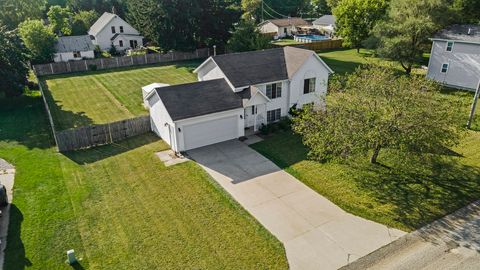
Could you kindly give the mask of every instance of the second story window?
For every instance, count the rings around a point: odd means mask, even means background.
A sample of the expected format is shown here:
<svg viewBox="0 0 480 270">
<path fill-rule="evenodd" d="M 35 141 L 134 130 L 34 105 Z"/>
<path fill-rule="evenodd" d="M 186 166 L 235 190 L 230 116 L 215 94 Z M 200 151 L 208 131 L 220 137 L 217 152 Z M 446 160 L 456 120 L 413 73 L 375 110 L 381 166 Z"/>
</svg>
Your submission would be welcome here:
<svg viewBox="0 0 480 270">
<path fill-rule="evenodd" d="M 123 41 L 121 40 L 119 40 L 119 46 L 122 47 L 123 47 Z"/>
<path fill-rule="evenodd" d="M 115 26 L 112 26 L 111 28 L 112 34 L 115 34 L 116 33 Z"/>
<path fill-rule="evenodd" d="M 271 99 L 280 98 L 282 93 L 282 83 L 275 83 L 273 84 L 268 84 L 266 87 L 266 93 L 267 97 Z"/>
<path fill-rule="evenodd" d="M 443 64 L 441 69 L 441 73 L 447 73 L 449 65 L 450 64 Z"/>
<path fill-rule="evenodd" d="M 453 49 L 454 42 L 447 42 L 446 50 L 447 52 L 451 52 Z"/>
<path fill-rule="evenodd" d="M 123 26 L 121 26 L 119 27 L 120 33 L 124 33 L 124 30 Z"/>
<path fill-rule="evenodd" d="M 306 94 L 310 93 L 315 92 L 315 88 L 316 80 L 315 78 L 304 79 L 304 94 Z"/>
</svg>

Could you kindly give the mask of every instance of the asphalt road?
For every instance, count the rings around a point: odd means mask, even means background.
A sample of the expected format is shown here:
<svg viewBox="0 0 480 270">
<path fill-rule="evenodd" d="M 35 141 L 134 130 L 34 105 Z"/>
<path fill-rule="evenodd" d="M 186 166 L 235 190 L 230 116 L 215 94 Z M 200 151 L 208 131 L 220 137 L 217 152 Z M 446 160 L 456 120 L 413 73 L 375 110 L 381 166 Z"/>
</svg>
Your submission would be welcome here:
<svg viewBox="0 0 480 270">
<path fill-rule="evenodd" d="M 480 269 L 480 200 L 466 207 L 433 223 L 403 237 L 380 249 L 340 269 L 343 270 L 369 269 L 422 270 L 445 270 L 450 269 L 461 270 Z"/>
</svg>

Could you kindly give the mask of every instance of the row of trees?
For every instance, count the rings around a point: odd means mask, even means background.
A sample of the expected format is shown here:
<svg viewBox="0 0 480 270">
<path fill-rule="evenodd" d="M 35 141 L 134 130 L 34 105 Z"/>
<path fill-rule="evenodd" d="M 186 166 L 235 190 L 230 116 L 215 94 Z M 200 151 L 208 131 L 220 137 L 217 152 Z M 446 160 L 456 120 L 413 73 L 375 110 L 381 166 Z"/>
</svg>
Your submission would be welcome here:
<svg viewBox="0 0 480 270">
<path fill-rule="evenodd" d="M 333 9 L 333 13 L 337 18 L 338 33 L 344 40 L 344 44 L 358 49 L 362 47 L 375 48 L 379 56 L 400 62 L 407 74 L 411 72 L 413 65 L 421 61 L 423 53 L 429 45 L 428 39 L 437 31 L 452 23 L 480 23 L 480 1 L 471 0 L 366 0 L 328 0 Z"/>
</svg>

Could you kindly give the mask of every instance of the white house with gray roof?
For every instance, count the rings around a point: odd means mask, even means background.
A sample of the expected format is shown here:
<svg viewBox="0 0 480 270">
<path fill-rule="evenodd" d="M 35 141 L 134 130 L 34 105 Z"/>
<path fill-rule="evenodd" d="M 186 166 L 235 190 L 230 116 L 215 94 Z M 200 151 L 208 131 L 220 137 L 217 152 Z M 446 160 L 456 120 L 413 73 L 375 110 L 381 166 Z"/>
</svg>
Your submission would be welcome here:
<svg viewBox="0 0 480 270">
<path fill-rule="evenodd" d="M 101 50 L 109 50 L 113 46 L 119 51 L 123 51 L 127 49 L 131 49 L 143 46 L 143 38 L 138 31 L 116 14 L 105 12 L 91 27 L 88 32 L 94 45 L 98 45 Z"/>
<path fill-rule="evenodd" d="M 94 50 L 95 48 L 89 36 L 87 34 L 82 36 L 65 36 L 59 37 L 55 45 L 54 62 L 65 62 L 73 60 L 80 60 L 85 59 L 94 58 Z"/>
<path fill-rule="evenodd" d="M 329 35 L 333 35 L 335 34 L 336 22 L 336 17 L 333 15 L 324 15 L 319 18 L 313 21 L 312 23 L 313 27 L 323 32 L 325 32 L 329 34 Z"/>
<path fill-rule="evenodd" d="M 475 90 L 480 82 L 480 25 L 453 25 L 448 28 L 443 30 L 437 34 L 431 39 L 433 43 L 429 63 L 427 77 L 448 86 L 456 88 L 471 90 Z"/>
<path fill-rule="evenodd" d="M 210 57 L 194 71 L 198 76 L 199 82 L 172 86 L 159 87 L 149 90 L 145 97 L 145 101 L 148 105 L 150 111 L 152 130 L 171 146 L 174 151 L 180 152 L 216 143 L 241 137 L 248 133 L 256 133 L 261 126 L 278 121 L 283 117 L 288 117 L 291 108 L 301 108 L 308 104 L 318 107 L 324 107 L 329 75 L 333 72 L 317 54 L 312 51 L 291 47 L 285 47 L 267 50 L 221 55 Z"/>
</svg>

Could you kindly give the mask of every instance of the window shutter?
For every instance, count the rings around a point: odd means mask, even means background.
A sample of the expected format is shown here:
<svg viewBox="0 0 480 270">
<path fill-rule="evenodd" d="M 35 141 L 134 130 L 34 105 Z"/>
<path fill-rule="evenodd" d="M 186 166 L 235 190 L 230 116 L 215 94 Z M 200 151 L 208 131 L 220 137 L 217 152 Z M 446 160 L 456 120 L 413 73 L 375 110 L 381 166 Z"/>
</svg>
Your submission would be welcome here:
<svg viewBox="0 0 480 270">
<path fill-rule="evenodd" d="M 304 82 L 304 94 L 310 93 L 309 92 L 310 79 L 305 79 Z"/>
</svg>

